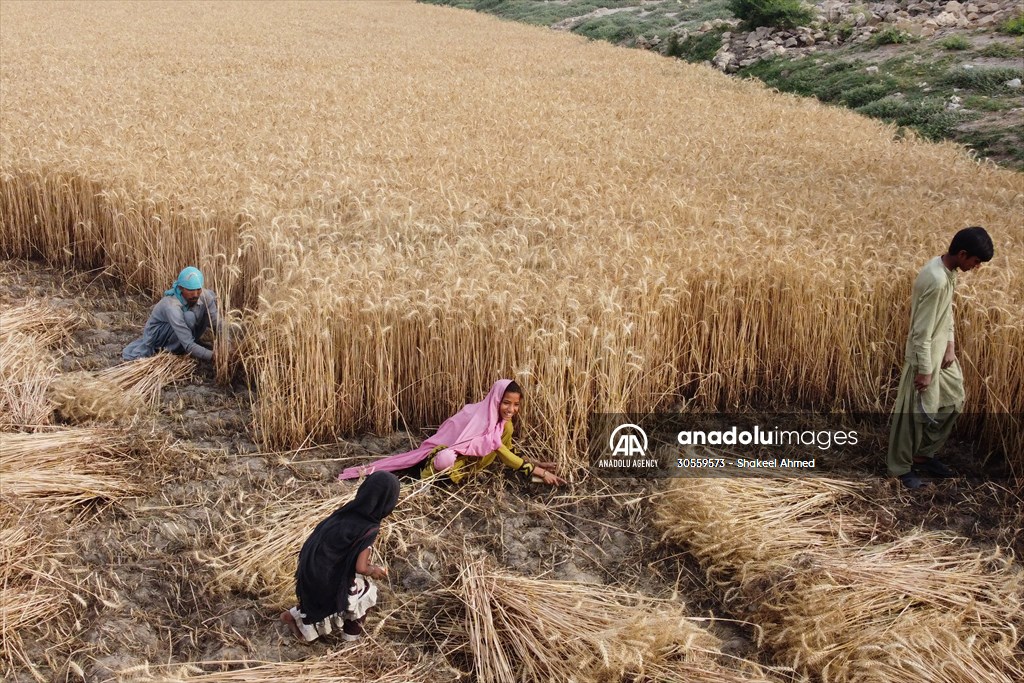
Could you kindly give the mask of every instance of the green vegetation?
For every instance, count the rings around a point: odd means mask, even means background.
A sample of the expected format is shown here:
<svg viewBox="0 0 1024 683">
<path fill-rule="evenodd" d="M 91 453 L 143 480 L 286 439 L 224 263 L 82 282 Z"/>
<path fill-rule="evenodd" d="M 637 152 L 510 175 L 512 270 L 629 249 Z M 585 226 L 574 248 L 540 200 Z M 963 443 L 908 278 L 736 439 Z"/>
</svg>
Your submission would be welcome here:
<svg viewBox="0 0 1024 683">
<path fill-rule="evenodd" d="M 914 42 L 919 39 L 894 26 L 889 26 L 874 34 L 871 42 L 876 45 L 899 44 Z"/>
<path fill-rule="evenodd" d="M 1019 44 L 1015 46 L 1004 43 L 991 43 L 978 51 L 979 55 L 984 57 L 999 58 L 1006 58 L 1008 59 L 1024 57 L 1024 42 L 1017 41 Z"/>
<path fill-rule="evenodd" d="M 941 81 L 948 68 L 948 60 L 915 60 L 910 57 L 898 57 L 879 64 L 877 72 L 869 72 L 867 64 L 860 60 L 803 59 L 794 61 L 781 58 L 759 63 L 741 71 L 743 75 L 754 76 L 781 90 L 815 97 L 824 102 L 841 104 L 869 116 L 912 128 L 928 139 L 948 137 L 958 123 L 970 117 L 968 113 L 945 110 L 946 93 L 927 91 L 929 82 Z"/>
<path fill-rule="evenodd" d="M 675 8 L 670 8 L 679 22 L 685 22 L 702 23 L 709 20 L 733 18 L 733 13 L 729 10 L 730 0 L 702 0 L 691 4 L 680 5 L 673 3 Z"/>
<path fill-rule="evenodd" d="M 698 63 L 711 60 L 722 45 L 722 34 L 726 29 L 720 28 L 701 35 L 692 35 L 681 41 L 673 33 L 669 43 L 666 55 L 679 58 L 689 62 Z"/>
<path fill-rule="evenodd" d="M 1014 107 L 1013 103 L 982 95 L 971 95 L 963 99 L 963 105 L 965 108 L 977 111 L 986 111 L 990 112 L 1001 111 Z"/>
<path fill-rule="evenodd" d="M 966 37 L 959 35 L 954 35 L 946 38 L 939 42 L 940 47 L 947 50 L 954 51 L 961 51 L 970 49 L 971 43 Z"/>
<path fill-rule="evenodd" d="M 419 0 L 426 3 L 479 11 L 503 18 L 538 25 L 549 26 L 566 19 L 584 16 L 601 9 L 621 9 L 616 13 L 582 19 L 571 31 L 595 40 L 630 44 L 640 36 L 670 40 L 672 27 L 691 25 L 694 27 L 706 21 L 732 17 L 728 7 L 730 0 L 712 0 L 690 4 L 680 4 L 674 0 L 665 0 L 640 6 L 639 0 L 567 0 L 563 3 L 535 0 Z"/>
<path fill-rule="evenodd" d="M 953 87 L 985 94 L 996 94 L 1009 91 L 1004 83 L 1015 78 L 1024 79 L 1024 69 L 1009 67 L 987 68 L 978 67 L 970 69 L 960 67 L 950 70 L 943 79 L 945 83 Z"/>
<path fill-rule="evenodd" d="M 1009 19 L 1002 24 L 999 29 L 1001 32 L 1012 35 L 1024 35 L 1024 12 L 1014 17 Z"/>
<path fill-rule="evenodd" d="M 657 36 L 661 37 L 667 36 L 669 28 L 677 23 L 672 18 L 664 16 L 658 17 L 647 17 L 645 21 L 640 21 L 634 12 L 628 11 L 588 20 L 582 23 L 574 32 L 595 40 L 602 40 L 614 43 L 621 43 L 633 40 L 641 35 L 649 37 Z"/>
<path fill-rule="evenodd" d="M 1014 130 L 978 130 L 961 133 L 958 137 L 958 141 L 986 157 L 997 157 L 1005 160 L 1006 165 L 1014 167 L 1024 172 L 1024 133 L 1018 128 Z"/>
<path fill-rule="evenodd" d="M 534 0 L 420 0 L 429 4 L 444 5 L 483 12 L 504 18 L 532 24 L 547 26 L 567 18 L 583 15 L 598 9 L 608 9 L 634 6 L 638 3 L 628 0 L 573 0 L 567 3 L 541 2 Z"/>
<path fill-rule="evenodd" d="M 930 140 L 938 140 L 950 137 L 956 125 L 968 119 L 971 115 L 958 111 L 947 111 L 943 99 L 931 98 L 912 100 L 891 96 L 875 101 L 856 109 L 859 113 L 911 128 Z"/>
<path fill-rule="evenodd" d="M 754 28 L 764 26 L 784 28 L 792 28 L 810 23 L 815 17 L 815 11 L 798 0 L 730 0 L 729 7 L 735 17 L 741 20 L 749 27 Z"/>
</svg>

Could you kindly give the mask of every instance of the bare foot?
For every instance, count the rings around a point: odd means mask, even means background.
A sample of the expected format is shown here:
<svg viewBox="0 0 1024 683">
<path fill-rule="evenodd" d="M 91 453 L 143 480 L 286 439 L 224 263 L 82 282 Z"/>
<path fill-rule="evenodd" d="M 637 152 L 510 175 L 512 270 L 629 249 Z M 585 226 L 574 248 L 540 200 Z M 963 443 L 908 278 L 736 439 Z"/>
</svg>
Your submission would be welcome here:
<svg viewBox="0 0 1024 683">
<path fill-rule="evenodd" d="M 280 620 L 290 627 L 290 629 L 294 636 L 299 640 L 305 642 L 297 623 L 290 611 L 286 610 L 280 614 Z"/>
</svg>

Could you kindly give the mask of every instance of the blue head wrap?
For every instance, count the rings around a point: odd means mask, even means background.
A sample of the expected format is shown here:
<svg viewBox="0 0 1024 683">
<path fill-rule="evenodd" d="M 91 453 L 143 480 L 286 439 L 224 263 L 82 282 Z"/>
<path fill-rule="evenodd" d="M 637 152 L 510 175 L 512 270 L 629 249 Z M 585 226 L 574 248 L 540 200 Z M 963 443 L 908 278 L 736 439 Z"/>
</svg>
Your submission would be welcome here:
<svg viewBox="0 0 1024 683">
<path fill-rule="evenodd" d="M 175 296 L 181 304 L 183 309 L 187 309 L 188 305 L 181 294 L 181 289 L 202 289 L 204 284 L 204 278 L 201 272 L 195 267 L 190 266 L 183 269 L 180 273 L 172 288 L 164 292 L 165 296 Z"/>
</svg>

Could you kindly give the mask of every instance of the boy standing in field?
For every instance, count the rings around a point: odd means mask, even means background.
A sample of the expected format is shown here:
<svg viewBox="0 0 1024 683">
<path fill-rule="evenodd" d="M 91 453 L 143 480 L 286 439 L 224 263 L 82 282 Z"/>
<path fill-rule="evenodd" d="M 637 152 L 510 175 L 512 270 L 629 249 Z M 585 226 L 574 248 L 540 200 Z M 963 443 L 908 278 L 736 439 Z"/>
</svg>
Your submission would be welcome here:
<svg viewBox="0 0 1024 683">
<path fill-rule="evenodd" d="M 967 227 L 956 233 L 946 254 L 932 259 L 922 269 L 914 282 L 911 300 L 911 319 L 900 386 L 893 412 L 887 461 L 889 475 L 898 477 L 906 488 L 917 489 L 925 485 L 918 475 L 922 473 L 935 478 L 948 478 L 954 473 L 935 457 L 947 439 L 964 403 L 963 376 L 955 354 L 952 299 L 957 270 L 969 271 L 992 259 L 994 250 L 991 238 L 983 227 Z"/>
</svg>

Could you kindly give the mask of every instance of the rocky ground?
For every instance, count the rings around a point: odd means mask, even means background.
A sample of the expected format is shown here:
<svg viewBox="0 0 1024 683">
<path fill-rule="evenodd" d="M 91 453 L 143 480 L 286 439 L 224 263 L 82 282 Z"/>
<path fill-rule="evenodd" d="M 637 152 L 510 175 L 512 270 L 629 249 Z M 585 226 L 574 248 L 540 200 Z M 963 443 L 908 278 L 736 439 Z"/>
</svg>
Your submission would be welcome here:
<svg viewBox="0 0 1024 683">
<path fill-rule="evenodd" d="M 72 510 L 53 522 L 84 521 L 60 567 L 66 576 L 87 577 L 93 592 L 77 608 L 69 642 L 55 648 L 44 627 L 25 635 L 30 659 L 41 664 L 45 680 L 114 680 L 121 672 L 146 663 L 217 662 L 206 668 L 235 668 L 259 661 L 298 660 L 340 645 L 337 641 L 306 646 L 294 642 L 277 619 L 279 609 L 261 589 L 223 588 L 216 578 L 237 531 L 262 522 L 261 512 L 289 498 L 327 499 L 351 492 L 333 477 L 344 466 L 405 448 L 409 434 L 362 435 L 295 452 L 267 452 L 251 439 L 249 399 L 243 376 L 232 385 L 218 385 L 210 368 L 199 365 L 193 379 L 165 389 L 158 411 L 131 429 L 145 459 L 128 465 L 143 492 L 125 502 Z M 497 471 L 461 486 L 428 488 L 421 494 L 425 530 L 465 548 L 471 556 L 487 556 L 499 567 L 529 576 L 616 585 L 656 596 L 683 599 L 692 614 L 730 617 L 690 556 L 662 545 L 651 523 L 651 499 L 658 482 L 576 476 L 576 483 L 564 490 L 548 490 Z M 1021 499 L 999 470 L 980 466 L 969 443 L 954 444 L 953 462 L 966 476 L 911 495 L 876 475 L 879 463 L 868 453 L 850 465 L 845 475 L 872 481 L 874 503 L 865 502 L 886 525 L 952 529 L 982 546 L 1009 545 L 1021 553 Z M 87 321 L 73 333 L 74 343 L 64 349 L 63 370 L 98 370 L 118 364 L 122 347 L 139 332 L 153 300 L 99 273 L 72 273 L 22 261 L 0 261 L 0 309 L 36 298 L 79 313 Z M 422 603 L 423 596 L 456 582 L 459 567 L 439 550 L 438 541 L 408 535 L 386 558 L 391 572 L 374 636 L 402 643 L 428 657 L 441 657 L 431 635 L 411 628 L 400 606 Z M 731 652 L 759 659 L 753 630 L 727 622 L 713 624 Z M 8 662 L 10 680 L 33 680 L 23 665 Z M 469 667 L 455 655 L 447 664 Z"/>
</svg>

